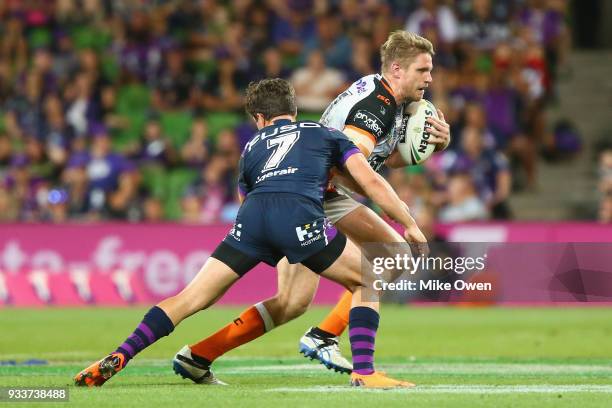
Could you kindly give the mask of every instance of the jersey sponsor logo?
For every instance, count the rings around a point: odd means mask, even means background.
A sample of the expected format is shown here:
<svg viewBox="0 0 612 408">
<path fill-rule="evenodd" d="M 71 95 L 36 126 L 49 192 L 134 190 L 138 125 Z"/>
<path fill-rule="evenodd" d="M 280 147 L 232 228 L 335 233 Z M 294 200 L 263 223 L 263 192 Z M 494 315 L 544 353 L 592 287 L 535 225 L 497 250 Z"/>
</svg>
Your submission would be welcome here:
<svg viewBox="0 0 612 408">
<path fill-rule="evenodd" d="M 304 247 L 309 245 L 321 239 L 326 239 L 325 232 L 324 234 L 325 228 L 324 218 L 316 220 L 312 223 L 304 224 L 295 228 L 297 236 L 301 246 Z"/>
<path fill-rule="evenodd" d="M 366 91 L 366 88 L 367 84 L 365 80 L 361 79 L 355 83 L 356 89 L 357 89 L 357 93 L 360 94 Z"/>
<path fill-rule="evenodd" d="M 290 175 L 288 174 L 293 174 L 299 170 L 299 168 L 295 168 L 290 166 L 290 167 L 284 169 L 271 171 L 257 177 L 255 181 L 255 184 L 257 184 L 272 177 Z"/>
<path fill-rule="evenodd" d="M 378 94 L 377 95 L 377 99 L 381 100 L 383 102 L 387 105 L 390 105 L 391 102 L 389 98 L 385 97 L 384 95 Z"/>
<path fill-rule="evenodd" d="M 355 114 L 353 118 L 355 122 L 361 122 L 364 126 L 375 134 L 378 138 L 382 137 L 383 133 L 384 125 L 380 119 L 373 114 L 369 112 L 362 110 L 358 110 Z"/>
<path fill-rule="evenodd" d="M 242 224 L 240 223 L 236 224 L 235 223 L 229 233 L 229 235 L 233 237 L 235 240 L 240 242 L 241 238 L 241 236 L 242 230 L 241 232 Z"/>
</svg>

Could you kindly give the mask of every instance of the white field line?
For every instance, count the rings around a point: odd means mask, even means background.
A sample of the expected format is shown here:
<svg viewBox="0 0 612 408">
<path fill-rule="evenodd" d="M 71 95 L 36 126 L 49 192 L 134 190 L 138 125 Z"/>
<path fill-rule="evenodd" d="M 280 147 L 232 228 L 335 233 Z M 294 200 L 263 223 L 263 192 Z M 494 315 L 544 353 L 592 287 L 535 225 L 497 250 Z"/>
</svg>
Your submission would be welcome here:
<svg viewBox="0 0 612 408">
<path fill-rule="evenodd" d="M 447 384 L 443 385 L 423 385 L 408 389 L 393 389 L 387 390 L 365 389 L 361 389 L 345 386 L 321 386 L 299 387 L 282 387 L 265 390 L 269 392 L 324 393 L 335 392 L 380 392 L 430 394 L 492 394 L 543 393 L 547 394 L 552 393 L 612 393 L 612 385 L 596 385 L 592 384 L 570 385 L 552 385 L 548 384 L 534 385 L 498 385 L 500 386 L 476 384 L 472 385 L 458 384 Z"/>
<path fill-rule="evenodd" d="M 576 364 L 577 365 L 559 364 L 523 364 L 519 363 L 513 364 L 507 363 L 501 364 L 493 363 L 489 364 L 483 363 L 459 363 L 455 364 L 441 363 L 420 363 L 422 364 L 407 365 L 379 364 L 380 368 L 389 372 L 399 372 L 409 374 L 436 374 L 467 375 L 471 374 L 494 375 L 526 374 L 539 375 L 568 375 L 593 374 L 612 375 L 612 366 Z M 280 372 L 299 375 L 305 372 L 316 372 L 325 368 L 321 365 L 313 362 L 309 364 L 284 365 L 280 364 L 253 366 L 255 365 L 236 366 L 224 368 L 220 367 L 216 370 L 220 373 L 233 374 L 248 373 L 259 373 Z"/>
<path fill-rule="evenodd" d="M 390 373 L 401 373 L 407 375 L 413 374 L 424 375 L 430 374 L 449 375 L 539 375 L 556 376 L 579 375 L 593 375 L 612 376 L 612 365 L 594 364 L 545 364 L 523 363 L 484 363 L 480 362 L 468 363 L 449 363 L 425 362 L 427 363 L 379 364 L 379 368 Z M 299 375 L 324 372 L 329 371 L 316 362 L 306 362 L 302 364 L 286 364 L 254 362 L 258 359 L 237 357 L 221 359 L 234 362 L 231 366 L 224 366 L 222 362 L 214 368 L 217 374 L 242 374 L 246 373 L 255 374 L 259 373 L 264 374 L 278 373 L 284 375 Z M 66 352 L 64 353 L 57 353 L 49 361 L 50 365 L 89 365 L 93 360 L 74 361 L 65 359 L 71 357 L 83 357 L 81 352 Z M 171 367 L 171 359 L 142 359 L 136 358 L 131 365 L 140 366 Z M 6 359 L 24 360 L 33 356 L 15 354 Z M 48 353 L 37 358 L 50 358 Z M 242 364 L 240 360 L 245 360 Z"/>
</svg>

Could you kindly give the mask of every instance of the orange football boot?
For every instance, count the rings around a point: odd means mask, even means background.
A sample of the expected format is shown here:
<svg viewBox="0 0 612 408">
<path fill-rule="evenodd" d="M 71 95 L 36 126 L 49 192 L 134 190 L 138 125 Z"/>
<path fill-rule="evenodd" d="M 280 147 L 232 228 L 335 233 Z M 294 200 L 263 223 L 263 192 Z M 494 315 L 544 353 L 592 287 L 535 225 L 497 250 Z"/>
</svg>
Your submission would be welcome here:
<svg viewBox="0 0 612 408">
<path fill-rule="evenodd" d="M 387 389 L 394 388 L 411 388 L 417 386 L 413 383 L 397 380 L 387 377 L 384 372 L 378 371 L 368 375 L 361 375 L 354 372 L 351 375 L 350 385 L 354 387 L 373 388 Z"/>
<path fill-rule="evenodd" d="M 76 386 L 85 386 L 90 387 L 97 386 L 101 386 L 109 379 L 121 370 L 123 367 L 125 359 L 124 355 L 120 353 L 112 353 L 98 362 L 94 363 L 82 371 L 74 377 L 74 382 Z"/>
</svg>

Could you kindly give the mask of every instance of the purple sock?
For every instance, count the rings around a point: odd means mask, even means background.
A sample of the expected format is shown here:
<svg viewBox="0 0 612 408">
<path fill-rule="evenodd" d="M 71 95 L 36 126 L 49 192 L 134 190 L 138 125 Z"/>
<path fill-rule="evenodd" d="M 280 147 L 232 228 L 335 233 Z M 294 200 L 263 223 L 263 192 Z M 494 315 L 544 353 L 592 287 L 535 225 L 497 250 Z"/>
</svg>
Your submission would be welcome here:
<svg viewBox="0 0 612 408">
<path fill-rule="evenodd" d="M 174 330 L 174 326 L 171 320 L 161 308 L 154 306 L 145 315 L 141 322 L 130 336 L 117 348 L 115 352 L 123 354 L 125 357 L 124 365 L 138 353 L 152 344 L 162 337 L 166 336 Z"/>
<path fill-rule="evenodd" d="M 368 375 L 374 373 L 374 361 L 375 339 L 379 323 L 379 314 L 374 310 L 368 307 L 355 307 L 350 310 L 349 319 L 349 337 L 351 346 L 353 365 L 353 372 L 362 375 Z"/>
</svg>

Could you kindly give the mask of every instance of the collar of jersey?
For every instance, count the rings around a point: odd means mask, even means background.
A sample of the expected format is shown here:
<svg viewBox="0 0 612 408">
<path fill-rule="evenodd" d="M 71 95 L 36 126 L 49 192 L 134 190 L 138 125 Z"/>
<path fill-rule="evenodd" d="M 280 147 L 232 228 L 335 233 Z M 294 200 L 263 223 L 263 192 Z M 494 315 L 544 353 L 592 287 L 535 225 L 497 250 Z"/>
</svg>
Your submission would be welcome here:
<svg viewBox="0 0 612 408">
<path fill-rule="evenodd" d="M 290 120 L 288 119 L 278 119 L 274 121 L 273 120 L 273 124 L 269 126 L 274 126 L 283 125 L 291 123 L 294 123 Z"/>
<path fill-rule="evenodd" d="M 278 119 L 274 121 L 273 122 L 273 123 L 259 130 L 260 131 L 269 127 L 285 125 L 288 124 L 293 123 L 295 123 L 288 119 Z"/>
</svg>

